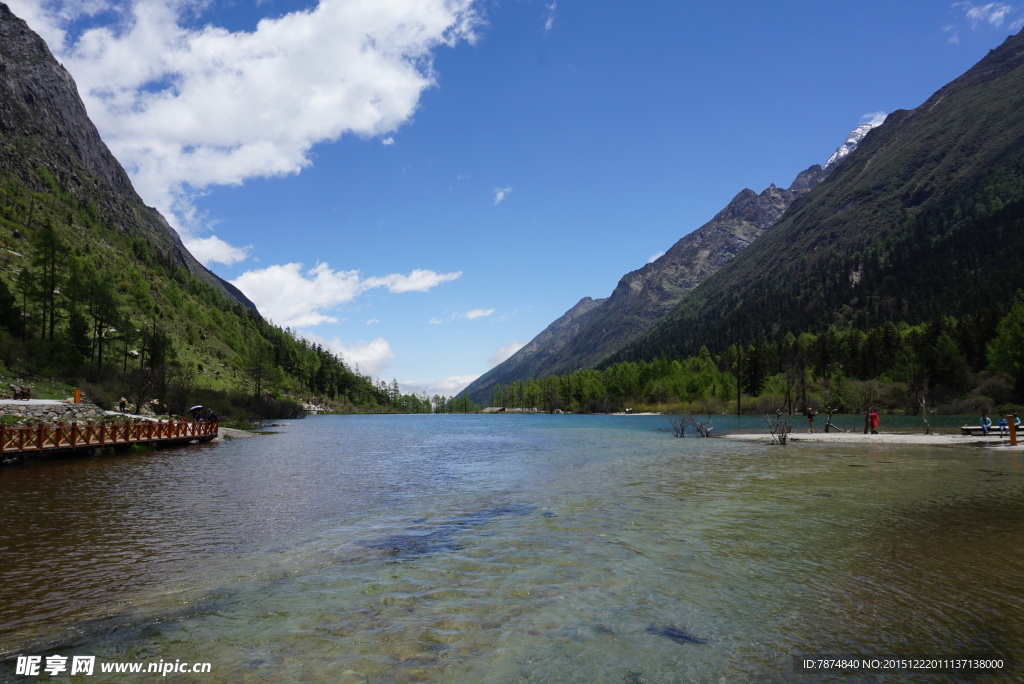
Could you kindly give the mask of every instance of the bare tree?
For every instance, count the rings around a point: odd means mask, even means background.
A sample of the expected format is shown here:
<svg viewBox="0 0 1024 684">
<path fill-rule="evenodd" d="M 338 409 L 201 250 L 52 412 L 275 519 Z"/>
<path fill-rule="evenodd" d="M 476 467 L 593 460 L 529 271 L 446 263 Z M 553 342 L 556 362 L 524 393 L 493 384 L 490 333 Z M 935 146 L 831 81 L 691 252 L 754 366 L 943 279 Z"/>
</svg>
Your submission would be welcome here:
<svg viewBox="0 0 1024 684">
<path fill-rule="evenodd" d="M 712 418 L 709 414 L 706 421 L 699 420 L 692 416 L 670 416 L 668 419 L 675 437 L 685 437 L 687 427 L 694 430 L 702 437 L 710 437 L 710 434 L 713 429 L 712 422 Z"/>
<path fill-rule="evenodd" d="M 781 408 L 776 410 L 774 418 L 766 414 L 765 418 L 768 428 L 771 444 L 787 445 L 788 441 L 788 437 L 791 430 L 791 416 L 783 412 Z"/>
<path fill-rule="evenodd" d="M 833 415 L 836 410 L 834 407 L 829 406 L 827 409 L 828 413 L 828 418 L 824 429 L 825 433 L 829 433 L 830 429 L 838 432 L 841 431 L 838 427 L 833 424 L 832 419 Z"/>
</svg>

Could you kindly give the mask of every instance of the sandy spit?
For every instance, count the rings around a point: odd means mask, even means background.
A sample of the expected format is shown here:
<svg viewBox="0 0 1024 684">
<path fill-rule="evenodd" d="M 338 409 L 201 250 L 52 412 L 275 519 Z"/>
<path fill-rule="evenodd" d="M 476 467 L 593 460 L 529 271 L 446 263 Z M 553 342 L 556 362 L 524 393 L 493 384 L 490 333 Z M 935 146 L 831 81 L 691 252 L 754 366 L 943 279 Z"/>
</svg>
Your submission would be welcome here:
<svg viewBox="0 0 1024 684">
<path fill-rule="evenodd" d="M 820 432 L 810 433 L 793 431 L 789 436 L 789 441 L 796 443 L 844 443 L 889 444 L 940 445 L 951 445 L 974 446 L 1002 444 L 1009 447 L 1009 438 L 1001 438 L 997 434 L 986 437 L 946 434 L 880 433 L 876 435 L 851 432 Z M 742 433 L 721 435 L 717 438 L 743 441 L 754 441 L 763 442 L 770 441 L 770 436 L 765 433 Z M 1018 435 L 1018 448 L 1024 448 L 1024 437 Z"/>
</svg>

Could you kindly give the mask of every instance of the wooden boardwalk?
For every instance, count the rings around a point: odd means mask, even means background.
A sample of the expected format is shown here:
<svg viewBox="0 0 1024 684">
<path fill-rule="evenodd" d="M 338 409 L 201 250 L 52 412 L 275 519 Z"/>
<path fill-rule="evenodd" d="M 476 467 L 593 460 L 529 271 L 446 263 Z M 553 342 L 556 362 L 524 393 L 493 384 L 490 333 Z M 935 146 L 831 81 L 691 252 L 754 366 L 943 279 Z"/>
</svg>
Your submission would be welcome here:
<svg viewBox="0 0 1024 684">
<path fill-rule="evenodd" d="M 43 424 L 19 426 L 0 426 L 0 457 L 9 455 L 24 456 L 136 444 L 157 445 L 187 444 L 196 441 L 209 441 L 218 435 L 219 422 L 191 422 L 183 419 L 166 421 L 100 422 Z"/>
</svg>

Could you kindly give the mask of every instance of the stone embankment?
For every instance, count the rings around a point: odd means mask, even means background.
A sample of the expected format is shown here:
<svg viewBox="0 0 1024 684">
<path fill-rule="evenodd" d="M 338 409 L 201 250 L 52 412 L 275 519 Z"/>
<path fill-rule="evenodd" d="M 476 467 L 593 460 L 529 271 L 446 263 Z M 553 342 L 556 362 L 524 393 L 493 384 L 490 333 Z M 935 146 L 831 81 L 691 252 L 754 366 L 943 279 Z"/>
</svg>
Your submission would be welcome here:
<svg viewBox="0 0 1024 684">
<path fill-rule="evenodd" d="M 0 400 L 0 416 L 17 416 L 33 422 L 58 423 L 82 422 L 102 418 L 106 413 L 96 405 L 84 402 L 76 404 L 69 402 L 53 400 Z"/>
</svg>

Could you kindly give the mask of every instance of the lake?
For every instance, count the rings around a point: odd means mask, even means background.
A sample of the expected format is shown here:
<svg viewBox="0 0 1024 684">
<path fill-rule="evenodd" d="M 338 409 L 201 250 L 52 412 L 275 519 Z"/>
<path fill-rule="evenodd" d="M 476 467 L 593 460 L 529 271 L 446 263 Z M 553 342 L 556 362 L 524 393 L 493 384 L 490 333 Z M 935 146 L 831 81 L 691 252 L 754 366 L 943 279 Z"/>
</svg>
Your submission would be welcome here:
<svg viewBox="0 0 1024 684">
<path fill-rule="evenodd" d="M 877 681 L 866 673 L 794 675 L 794 654 L 932 656 L 995 655 L 1024 664 L 1024 453 L 992 448 L 792 444 L 783 446 L 673 436 L 663 416 L 423 415 L 419 416 L 315 416 L 273 429 L 276 434 L 175 449 L 28 463 L 0 470 L 0 681 L 33 681 L 15 674 L 16 656 L 95 655 L 97 663 L 210 663 L 209 675 L 169 674 L 166 681 L 518 682 L 835 681 Z M 723 429 L 761 429 L 761 418 L 722 419 Z M 935 681 L 935 673 L 902 671 L 892 681 Z M 126 681 L 125 674 L 102 674 L 81 681 Z M 962 675 L 968 681 L 1001 681 L 988 675 Z"/>
</svg>

